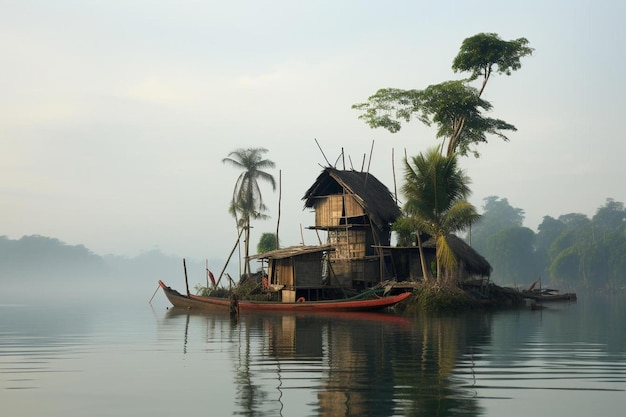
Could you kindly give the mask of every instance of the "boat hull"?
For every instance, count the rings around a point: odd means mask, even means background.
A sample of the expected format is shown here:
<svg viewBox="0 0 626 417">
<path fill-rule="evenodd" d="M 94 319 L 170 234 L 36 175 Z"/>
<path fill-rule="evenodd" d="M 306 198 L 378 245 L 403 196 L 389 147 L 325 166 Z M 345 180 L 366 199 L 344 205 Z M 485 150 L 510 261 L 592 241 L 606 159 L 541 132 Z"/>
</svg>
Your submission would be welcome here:
<svg viewBox="0 0 626 417">
<path fill-rule="evenodd" d="M 405 292 L 400 294 L 396 295 L 371 299 L 351 299 L 326 301 L 309 301 L 288 303 L 286 302 L 238 301 L 239 312 L 260 311 L 315 312 L 344 311 L 342 312 L 376 311 L 391 307 L 405 300 L 410 297 L 412 293 Z M 166 284 L 159 280 L 159 284 L 171 304 L 177 307 L 192 309 L 215 310 L 229 310 L 231 303 L 229 299 L 212 297 L 204 297 L 193 295 L 184 295 L 166 285 Z"/>
</svg>

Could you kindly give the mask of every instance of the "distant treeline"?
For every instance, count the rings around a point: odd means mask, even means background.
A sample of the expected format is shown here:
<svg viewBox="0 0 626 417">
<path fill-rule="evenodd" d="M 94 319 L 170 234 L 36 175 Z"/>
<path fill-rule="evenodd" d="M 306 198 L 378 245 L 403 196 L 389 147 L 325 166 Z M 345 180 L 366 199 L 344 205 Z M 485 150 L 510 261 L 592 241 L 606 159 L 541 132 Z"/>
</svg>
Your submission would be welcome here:
<svg viewBox="0 0 626 417">
<path fill-rule="evenodd" d="M 0 283 L 27 280 L 31 282 L 87 282 L 97 280 L 104 280 L 132 284 L 137 283 L 156 284 L 158 279 L 173 281 L 178 285 L 183 282 L 184 272 L 182 258 L 164 254 L 157 250 L 152 250 L 131 258 L 113 255 L 102 256 L 95 254 L 83 245 L 68 245 L 58 239 L 37 235 L 33 235 L 14 240 L 0 235 Z M 204 282 L 205 268 L 204 261 L 187 260 L 190 285 Z"/>
<path fill-rule="evenodd" d="M 473 248 L 488 260 L 493 268 L 492 280 L 503 285 L 528 286 L 540 278 L 542 285 L 560 286 L 564 288 L 579 288 L 608 291 L 626 289 L 626 210 L 623 203 L 608 198 L 603 206 L 599 207 L 592 219 L 581 213 L 568 213 L 556 218 L 545 216 L 536 233 L 523 225 L 525 211 L 510 206 L 506 198 L 492 196 L 485 198 L 484 210 L 481 220 L 473 226 L 467 238 Z"/>
</svg>

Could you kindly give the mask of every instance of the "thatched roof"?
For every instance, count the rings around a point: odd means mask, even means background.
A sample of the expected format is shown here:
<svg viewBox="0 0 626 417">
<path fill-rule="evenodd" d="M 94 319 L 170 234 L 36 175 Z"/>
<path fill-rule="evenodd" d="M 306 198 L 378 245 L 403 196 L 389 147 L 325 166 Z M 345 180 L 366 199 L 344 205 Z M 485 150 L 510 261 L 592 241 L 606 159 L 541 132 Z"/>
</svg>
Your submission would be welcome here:
<svg viewBox="0 0 626 417">
<path fill-rule="evenodd" d="M 301 246 L 295 246 L 283 248 L 278 249 L 251 256 L 250 255 L 250 259 L 282 259 L 289 258 L 312 253 L 334 250 L 334 246 L 330 245 L 306 246 L 299 245 Z"/>
<path fill-rule="evenodd" d="M 471 274 L 486 277 L 491 276 L 492 268 L 488 261 L 460 238 L 450 233 L 446 238 L 452 250 L 457 257 L 458 260 L 464 265 L 464 269 Z M 435 248 L 435 242 L 432 238 L 427 241 L 422 245 L 427 248 Z"/>
<path fill-rule="evenodd" d="M 317 198 L 335 194 L 341 194 L 344 189 L 354 197 L 369 217 L 371 222 L 381 228 L 385 228 L 396 220 L 401 215 L 401 211 L 387 187 L 371 174 L 363 172 L 339 170 L 329 167 L 323 170 L 314 183 L 307 191 L 302 199 L 305 203 L 305 208 L 313 208 Z"/>
</svg>

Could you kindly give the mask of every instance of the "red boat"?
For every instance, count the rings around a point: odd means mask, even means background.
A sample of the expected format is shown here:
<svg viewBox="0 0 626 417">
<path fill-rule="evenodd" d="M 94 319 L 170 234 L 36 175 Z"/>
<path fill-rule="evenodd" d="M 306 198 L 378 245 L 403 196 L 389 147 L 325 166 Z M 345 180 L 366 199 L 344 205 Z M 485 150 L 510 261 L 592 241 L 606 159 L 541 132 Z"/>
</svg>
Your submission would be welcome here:
<svg viewBox="0 0 626 417">
<path fill-rule="evenodd" d="M 315 312 L 342 311 L 352 312 L 381 310 L 395 305 L 405 300 L 411 296 L 412 292 L 405 292 L 395 295 L 372 298 L 362 298 L 358 296 L 351 298 L 332 300 L 288 302 L 274 301 L 257 301 L 241 300 L 237 301 L 238 310 L 242 312 L 255 311 Z M 227 310 L 232 309 L 232 300 L 228 298 L 206 297 L 189 294 L 185 295 L 178 292 L 159 280 L 159 284 L 171 304 L 177 307 L 208 310 L 216 309 L 221 310 Z"/>
</svg>

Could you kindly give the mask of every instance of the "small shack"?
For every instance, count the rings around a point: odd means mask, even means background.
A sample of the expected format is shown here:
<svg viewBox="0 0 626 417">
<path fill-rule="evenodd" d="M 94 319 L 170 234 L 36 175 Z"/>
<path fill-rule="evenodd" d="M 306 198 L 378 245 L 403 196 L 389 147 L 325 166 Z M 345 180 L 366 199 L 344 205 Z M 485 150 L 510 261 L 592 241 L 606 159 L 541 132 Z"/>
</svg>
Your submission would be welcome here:
<svg viewBox="0 0 626 417">
<path fill-rule="evenodd" d="M 304 297 L 309 300 L 313 300 L 322 298 L 321 291 L 328 286 L 324 279 L 326 275 L 324 265 L 327 254 L 333 250 L 332 246 L 328 245 L 318 246 L 296 246 L 278 249 L 251 256 L 250 259 L 256 259 L 268 262 L 267 275 L 267 284 L 269 291 L 280 292 L 282 302 L 294 302 L 300 297 Z"/>
</svg>

